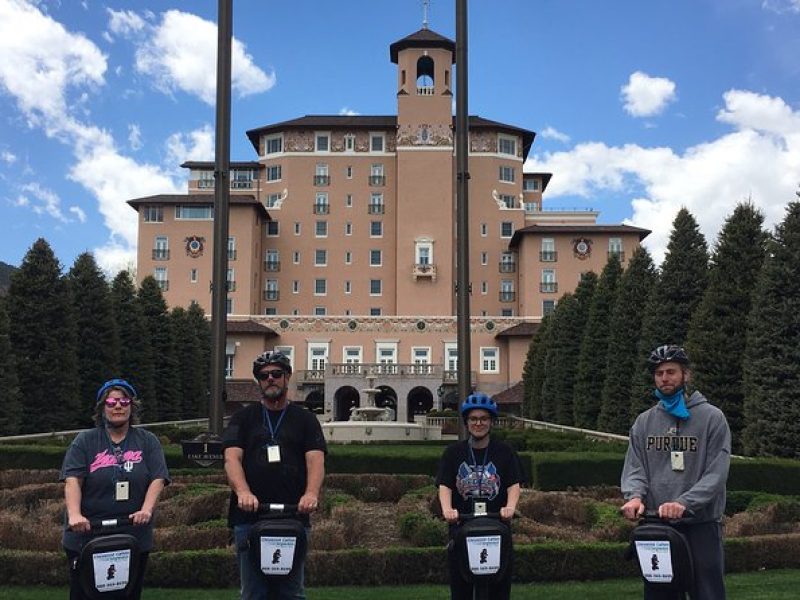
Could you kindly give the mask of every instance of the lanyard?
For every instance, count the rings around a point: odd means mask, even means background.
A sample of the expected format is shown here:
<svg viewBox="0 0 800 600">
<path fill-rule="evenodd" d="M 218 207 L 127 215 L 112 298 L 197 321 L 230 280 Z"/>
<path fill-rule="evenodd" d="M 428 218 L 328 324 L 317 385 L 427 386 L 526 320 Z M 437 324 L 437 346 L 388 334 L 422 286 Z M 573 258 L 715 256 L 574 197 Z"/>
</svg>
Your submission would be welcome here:
<svg viewBox="0 0 800 600">
<path fill-rule="evenodd" d="M 128 446 L 128 436 L 127 434 L 119 444 L 115 444 L 111 439 L 107 429 L 104 426 L 103 430 L 110 449 L 116 460 L 116 468 L 121 468 L 124 462 L 124 456 Z"/>
<path fill-rule="evenodd" d="M 471 444 L 468 444 L 469 452 L 472 466 L 477 470 L 483 471 L 488 461 L 488 454 L 489 446 L 486 447 L 483 462 L 479 467 L 474 451 L 474 450 Z"/>
<path fill-rule="evenodd" d="M 286 411 L 286 407 L 282 410 L 278 419 L 277 423 L 273 428 L 272 420 L 267 409 L 262 405 L 262 409 L 264 421 L 266 426 L 268 426 L 264 429 L 269 431 L 271 441 L 277 441 L 277 435 L 283 419 L 285 415 Z"/>
</svg>

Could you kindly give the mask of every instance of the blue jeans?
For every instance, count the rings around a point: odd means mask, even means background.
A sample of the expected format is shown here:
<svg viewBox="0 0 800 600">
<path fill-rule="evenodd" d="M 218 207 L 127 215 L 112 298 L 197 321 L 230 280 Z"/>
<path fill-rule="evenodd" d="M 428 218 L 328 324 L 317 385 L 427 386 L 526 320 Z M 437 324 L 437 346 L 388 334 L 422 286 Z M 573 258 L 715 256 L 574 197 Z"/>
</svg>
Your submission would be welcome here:
<svg viewBox="0 0 800 600">
<path fill-rule="evenodd" d="M 306 600 L 304 585 L 304 556 L 287 578 L 267 580 L 260 571 L 253 566 L 248 555 L 248 536 L 251 528 L 251 524 L 234 525 L 234 536 L 240 573 L 241 585 L 241 600 Z M 309 538 L 309 529 L 306 527 L 306 537 Z"/>
</svg>

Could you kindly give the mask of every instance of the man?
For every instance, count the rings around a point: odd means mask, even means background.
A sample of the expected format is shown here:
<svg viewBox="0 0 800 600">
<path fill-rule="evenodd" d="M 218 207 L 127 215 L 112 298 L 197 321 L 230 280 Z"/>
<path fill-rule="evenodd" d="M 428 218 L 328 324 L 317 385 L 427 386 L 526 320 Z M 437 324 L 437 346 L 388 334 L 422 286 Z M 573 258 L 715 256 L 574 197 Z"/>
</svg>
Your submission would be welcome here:
<svg viewBox="0 0 800 600">
<path fill-rule="evenodd" d="M 524 478 L 519 459 L 514 450 L 506 443 L 490 439 L 491 430 L 498 413 L 497 404 L 485 394 L 477 392 L 472 394 L 462 403 L 461 412 L 469 433 L 469 439 L 449 445 L 443 454 L 436 479 L 443 516 L 450 525 L 450 541 L 454 540 L 459 528 L 459 513 L 473 513 L 472 499 L 486 500 L 486 512 L 500 514 L 501 520 L 510 521 L 514 515 L 520 495 L 520 486 Z M 448 557 L 450 577 L 451 600 L 472 600 L 472 585 L 462 579 L 451 542 Z M 494 600 L 506 600 L 510 597 L 511 579 L 511 568 L 507 568 L 501 581 L 492 582 L 488 596 Z"/>
<path fill-rule="evenodd" d="M 327 450 L 321 427 L 315 415 L 306 409 L 289 401 L 287 394 L 292 370 L 289 358 L 279 352 L 266 352 L 256 358 L 253 364 L 253 374 L 261 392 L 262 402 L 244 408 L 234 414 L 224 434 L 225 471 L 232 490 L 229 514 L 229 526 L 233 527 L 240 569 L 242 600 L 301 600 L 305 599 L 303 563 L 294 569 L 291 576 L 278 583 L 268 582 L 248 560 L 247 539 L 252 524 L 258 520 L 257 511 L 260 503 L 298 504 L 299 520 L 309 529 L 309 514 L 317 509 L 320 490 L 324 475 L 324 456 Z"/>
<path fill-rule="evenodd" d="M 687 515 L 687 522 L 673 524 L 687 539 L 693 555 L 695 576 L 690 593 L 691 600 L 721 600 L 725 599 L 722 530 L 720 521 L 724 511 L 726 499 L 725 487 L 730 463 L 731 437 L 727 422 L 722 412 L 697 391 L 688 395 L 687 389 L 690 379 L 689 359 L 683 348 L 675 345 L 666 345 L 655 348 L 648 360 L 649 371 L 653 374 L 658 403 L 638 416 L 631 430 L 621 481 L 622 492 L 626 502 L 622 507 L 622 513 L 627 519 L 635 520 L 644 514 L 645 509 L 656 511 L 662 519 L 680 519 Z M 678 597 L 657 595 L 646 587 L 645 599 Z"/>
</svg>

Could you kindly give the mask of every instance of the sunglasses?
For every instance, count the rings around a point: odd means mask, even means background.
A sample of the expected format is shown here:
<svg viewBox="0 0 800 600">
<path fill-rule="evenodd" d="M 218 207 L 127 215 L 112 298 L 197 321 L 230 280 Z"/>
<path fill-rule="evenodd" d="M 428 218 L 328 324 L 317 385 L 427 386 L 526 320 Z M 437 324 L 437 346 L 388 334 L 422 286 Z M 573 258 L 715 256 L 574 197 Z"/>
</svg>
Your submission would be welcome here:
<svg viewBox="0 0 800 600">
<path fill-rule="evenodd" d="M 107 397 L 104 401 L 106 407 L 113 408 L 118 404 L 122 406 L 122 407 L 126 407 L 130 405 L 132 401 L 131 399 L 126 397 L 121 398 L 117 398 Z"/>
<path fill-rule="evenodd" d="M 274 379 L 278 379 L 284 376 L 284 371 L 279 369 L 274 369 L 276 370 L 271 370 L 258 373 L 255 377 L 259 381 L 264 381 L 270 378 Z"/>
</svg>

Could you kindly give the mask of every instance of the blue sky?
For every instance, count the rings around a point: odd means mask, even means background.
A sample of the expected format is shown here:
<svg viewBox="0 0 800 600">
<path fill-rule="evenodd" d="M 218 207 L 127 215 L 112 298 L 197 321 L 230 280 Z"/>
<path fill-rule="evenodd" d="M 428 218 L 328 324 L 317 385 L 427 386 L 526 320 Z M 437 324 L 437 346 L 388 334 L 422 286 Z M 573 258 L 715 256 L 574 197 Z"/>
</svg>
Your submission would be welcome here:
<svg viewBox="0 0 800 600">
<path fill-rule="evenodd" d="M 538 132 L 524 170 L 554 173 L 544 201 L 549 207 L 592 207 L 601 211 L 600 222 L 626 222 L 653 230 L 646 242 L 658 261 L 662 257 L 674 213 L 683 205 L 693 212 L 711 243 L 735 204 L 748 198 L 763 210 L 769 227 L 779 222 L 800 181 L 800 0 L 472 0 L 469 4 L 469 112 Z M 67 269 L 81 251 L 91 250 L 109 272 L 132 263 L 136 244 L 136 213 L 125 204 L 127 199 L 152 194 L 185 192 L 187 172 L 177 166 L 185 160 L 213 160 L 217 0 L 0 0 L 0 260 L 17 265 L 36 238 L 46 237 Z M 234 0 L 234 49 L 231 160 L 255 160 L 245 130 L 308 114 L 394 114 L 396 75 L 387 46 L 422 27 L 421 0 Z M 454 0 L 431 0 L 429 28 L 454 40 Z"/>
</svg>

